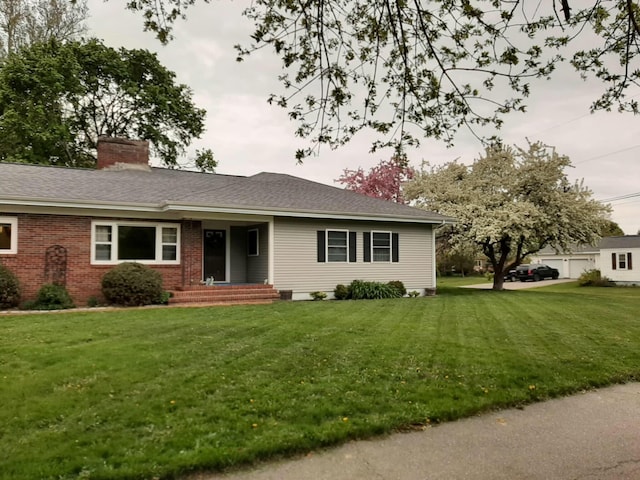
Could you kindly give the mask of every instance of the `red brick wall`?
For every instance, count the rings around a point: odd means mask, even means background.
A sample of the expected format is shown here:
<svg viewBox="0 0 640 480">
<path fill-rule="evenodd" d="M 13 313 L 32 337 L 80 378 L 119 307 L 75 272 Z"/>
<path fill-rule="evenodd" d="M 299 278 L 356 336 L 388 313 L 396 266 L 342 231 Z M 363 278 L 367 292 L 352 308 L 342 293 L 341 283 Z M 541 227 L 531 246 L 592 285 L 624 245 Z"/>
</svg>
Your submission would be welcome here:
<svg viewBox="0 0 640 480">
<path fill-rule="evenodd" d="M 16 255 L 0 255 L 0 262 L 16 274 L 20 280 L 22 292 L 22 301 L 34 299 L 40 287 L 45 283 L 45 254 L 48 247 L 59 244 L 67 250 L 66 286 L 75 303 L 80 306 L 85 305 L 88 299 L 93 296 L 102 300 L 100 282 L 105 272 L 111 269 L 114 265 L 91 265 L 91 217 L 54 215 L 14 214 L 0 211 L 0 216 L 18 217 L 18 249 Z M 202 256 L 201 223 L 197 221 L 187 221 L 182 223 L 181 265 L 171 265 L 151 266 L 163 275 L 164 288 L 168 290 L 181 285 L 197 284 L 202 278 Z M 118 220 L 132 220 L 123 218 Z"/>
<path fill-rule="evenodd" d="M 112 166 L 117 163 L 121 163 L 143 165 L 148 165 L 149 157 L 149 146 L 148 141 L 138 140 L 133 140 L 110 137 L 100 137 L 97 144 L 97 168 L 102 169 Z"/>
<path fill-rule="evenodd" d="M 203 254 L 202 225 L 200 221 L 186 220 L 182 222 L 181 230 L 182 234 L 181 241 L 181 250 L 182 276 L 183 286 L 198 285 L 203 278 L 202 267 L 203 269 Z"/>
</svg>

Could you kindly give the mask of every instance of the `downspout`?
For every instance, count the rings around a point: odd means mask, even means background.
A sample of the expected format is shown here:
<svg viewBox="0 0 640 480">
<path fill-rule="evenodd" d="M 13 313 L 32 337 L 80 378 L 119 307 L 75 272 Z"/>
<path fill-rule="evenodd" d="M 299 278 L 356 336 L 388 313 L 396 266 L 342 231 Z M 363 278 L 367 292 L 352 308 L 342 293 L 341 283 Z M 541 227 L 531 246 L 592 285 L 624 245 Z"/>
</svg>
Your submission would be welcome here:
<svg viewBox="0 0 640 480">
<path fill-rule="evenodd" d="M 432 288 L 436 288 L 437 284 L 436 265 L 437 267 L 436 252 L 436 248 L 435 229 L 433 226 L 431 231 L 432 239 L 432 243 L 431 241 L 432 249 Z M 442 220 L 439 226 L 442 226 L 446 224 L 446 220 Z"/>
<path fill-rule="evenodd" d="M 274 256 L 275 248 L 274 217 L 271 217 L 268 223 L 268 270 L 267 281 L 269 285 L 274 285 L 274 269 L 275 261 Z"/>
</svg>

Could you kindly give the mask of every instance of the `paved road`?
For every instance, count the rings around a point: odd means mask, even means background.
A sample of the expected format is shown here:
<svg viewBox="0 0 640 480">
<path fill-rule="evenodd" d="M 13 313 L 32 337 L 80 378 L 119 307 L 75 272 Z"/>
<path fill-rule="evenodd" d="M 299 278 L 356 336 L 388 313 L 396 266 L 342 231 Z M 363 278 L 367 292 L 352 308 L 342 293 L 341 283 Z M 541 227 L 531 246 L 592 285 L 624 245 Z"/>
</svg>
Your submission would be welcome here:
<svg viewBox="0 0 640 480">
<path fill-rule="evenodd" d="M 514 282 L 510 282 L 508 281 L 504 282 L 504 290 L 516 290 L 534 288 L 542 287 L 562 283 L 572 282 L 576 279 L 561 279 L 553 280 L 550 279 L 537 282 L 530 281 L 522 282 L 518 281 Z M 478 284 L 460 287 L 463 288 L 486 289 L 492 289 L 493 285 L 492 283 L 485 283 L 481 284 Z"/>
<path fill-rule="evenodd" d="M 254 469 L 227 475 L 201 475 L 191 478 L 201 480 L 460 480 L 640 480 L 640 383 L 630 383 L 532 405 L 525 408 L 501 411 L 429 428 L 424 431 L 394 435 L 376 440 L 352 442 L 338 448 L 312 453 L 304 457 L 282 462 L 263 464 Z"/>
</svg>

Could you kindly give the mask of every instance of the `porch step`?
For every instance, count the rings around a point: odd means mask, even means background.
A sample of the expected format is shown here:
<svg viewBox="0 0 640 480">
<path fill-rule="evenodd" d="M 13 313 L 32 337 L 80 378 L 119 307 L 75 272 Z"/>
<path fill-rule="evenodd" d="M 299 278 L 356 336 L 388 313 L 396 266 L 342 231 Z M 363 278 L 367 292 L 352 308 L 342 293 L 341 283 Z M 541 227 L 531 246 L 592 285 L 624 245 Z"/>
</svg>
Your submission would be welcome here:
<svg viewBox="0 0 640 480">
<path fill-rule="evenodd" d="M 272 301 L 281 298 L 278 292 L 272 285 L 254 284 L 248 284 L 246 285 L 227 285 L 176 287 L 171 291 L 172 296 L 169 300 L 170 305 L 209 305 L 242 304 L 272 303 Z"/>
</svg>

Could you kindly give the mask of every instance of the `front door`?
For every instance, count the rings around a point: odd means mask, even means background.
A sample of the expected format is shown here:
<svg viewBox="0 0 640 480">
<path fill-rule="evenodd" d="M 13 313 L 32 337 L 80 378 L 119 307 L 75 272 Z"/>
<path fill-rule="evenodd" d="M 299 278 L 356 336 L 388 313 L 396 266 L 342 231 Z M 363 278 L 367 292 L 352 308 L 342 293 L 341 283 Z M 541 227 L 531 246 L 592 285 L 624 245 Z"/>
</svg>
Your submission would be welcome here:
<svg viewBox="0 0 640 480">
<path fill-rule="evenodd" d="M 204 230 L 204 281 L 212 277 L 217 282 L 222 281 L 226 281 L 226 230 Z"/>
</svg>

